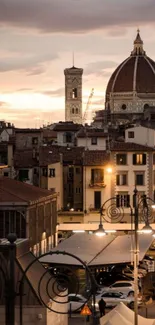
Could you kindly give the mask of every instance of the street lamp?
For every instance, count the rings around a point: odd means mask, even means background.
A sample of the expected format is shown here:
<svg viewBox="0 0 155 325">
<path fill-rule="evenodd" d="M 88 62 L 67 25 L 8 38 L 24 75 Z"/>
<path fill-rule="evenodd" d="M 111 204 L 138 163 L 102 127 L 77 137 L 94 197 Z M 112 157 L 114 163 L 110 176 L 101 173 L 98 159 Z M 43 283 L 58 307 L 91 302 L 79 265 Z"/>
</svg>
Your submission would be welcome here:
<svg viewBox="0 0 155 325">
<path fill-rule="evenodd" d="M 101 237 L 105 236 L 106 234 L 106 233 L 103 227 L 102 218 L 102 211 L 100 208 L 100 223 L 98 229 L 94 232 L 96 236 Z"/>
<path fill-rule="evenodd" d="M 150 198 L 145 196 L 145 194 L 139 201 L 138 197 L 138 193 L 137 188 L 135 188 L 133 197 L 134 203 L 134 207 L 132 207 L 128 202 L 126 205 L 127 208 L 130 208 L 131 223 L 132 225 L 133 218 L 134 216 L 134 325 L 138 325 L 138 272 L 139 256 L 138 235 L 139 229 L 138 231 L 139 217 L 139 210 L 141 207 L 142 214 L 144 218 L 145 222 L 145 226 L 143 228 L 140 232 L 147 234 L 149 234 L 152 232 L 152 228 L 149 224 L 149 211 L 148 200 L 152 202 L 151 208 L 155 208 L 155 204 L 153 200 Z M 121 200 L 121 204 L 117 201 L 117 197 L 113 197 L 104 202 L 101 208 L 100 209 L 100 221 L 99 228 L 95 233 L 99 232 L 99 231 L 103 232 L 102 217 L 104 217 L 104 220 L 108 222 L 121 222 L 124 216 L 124 209 L 123 211 L 124 202 L 125 201 Z M 103 211 L 107 211 L 106 212 L 103 216 Z M 106 207 L 106 203 L 107 205 L 107 210 Z M 155 238 L 155 232 L 153 235 L 154 235 Z"/>
</svg>

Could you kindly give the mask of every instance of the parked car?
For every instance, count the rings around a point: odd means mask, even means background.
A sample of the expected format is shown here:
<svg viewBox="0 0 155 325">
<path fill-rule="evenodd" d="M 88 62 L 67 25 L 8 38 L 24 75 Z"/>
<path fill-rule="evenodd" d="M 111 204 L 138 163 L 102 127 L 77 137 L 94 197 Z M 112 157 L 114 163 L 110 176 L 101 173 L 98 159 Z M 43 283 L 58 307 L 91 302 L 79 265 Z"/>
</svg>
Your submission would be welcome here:
<svg viewBox="0 0 155 325">
<path fill-rule="evenodd" d="M 134 274 L 134 268 L 132 267 L 126 267 L 126 268 L 122 270 L 122 273 L 127 276 L 132 278 L 133 280 Z M 140 268 L 138 268 L 138 277 L 139 279 L 145 276 L 147 273 L 146 269 Z"/>
<path fill-rule="evenodd" d="M 104 292 L 100 295 L 96 296 L 96 302 L 95 304 L 96 310 L 99 310 L 99 306 L 98 303 L 101 298 L 103 298 L 106 303 L 106 306 L 107 308 L 114 307 L 121 302 L 122 302 L 130 308 L 134 309 L 134 296 L 132 295 L 127 296 L 122 293 L 122 292 L 111 291 L 109 292 Z M 142 299 L 140 298 L 138 298 L 138 304 L 140 305 L 142 303 Z M 93 308 L 93 303 L 92 306 Z"/>
<path fill-rule="evenodd" d="M 116 281 L 116 282 L 109 286 L 110 287 L 106 287 L 105 286 L 104 291 L 112 292 L 110 291 L 123 292 L 121 293 L 127 296 L 128 295 L 134 294 L 134 282 L 132 281 Z"/>
<path fill-rule="evenodd" d="M 86 302 L 87 301 L 86 298 L 79 294 L 77 294 L 71 293 L 73 294 L 69 294 L 68 297 L 68 310 L 72 312 L 80 312 L 82 308 Z"/>
<path fill-rule="evenodd" d="M 102 272 L 101 272 L 97 275 L 96 280 L 99 285 L 105 286 L 109 286 L 114 283 L 114 282 L 123 280 L 127 280 L 131 281 L 131 278 L 127 276 L 126 275 L 121 273 L 109 272 L 104 271 Z"/>
</svg>

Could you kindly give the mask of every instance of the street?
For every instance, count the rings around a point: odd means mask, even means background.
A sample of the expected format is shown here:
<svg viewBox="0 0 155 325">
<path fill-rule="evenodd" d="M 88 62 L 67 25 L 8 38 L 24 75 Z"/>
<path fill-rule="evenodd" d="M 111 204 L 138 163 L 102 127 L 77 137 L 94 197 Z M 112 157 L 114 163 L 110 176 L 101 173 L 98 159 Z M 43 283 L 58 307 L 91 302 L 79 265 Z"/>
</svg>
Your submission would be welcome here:
<svg viewBox="0 0 155 325">
<path fill-rule="evenodd" d="M 86 321 L 86 317 L 78 314 L 74 314 L 70 317 L 72 318 L 69 318 L 68 325 L 87 325 L 92 324 L 92 316 L 91 316 L 89 321 Z M 155 319 L 155 304 L 153 303 L 147 306 L 148 307 L 139 308 L 139 315 L 140 315 L 146 318 L 150 318 Z M 106 312 L 107 313 L 111 310 L 107 309 Z M 100 324 L 98 323 L 100 322 L 96 321 L 96 325 Z"/>
</svg>

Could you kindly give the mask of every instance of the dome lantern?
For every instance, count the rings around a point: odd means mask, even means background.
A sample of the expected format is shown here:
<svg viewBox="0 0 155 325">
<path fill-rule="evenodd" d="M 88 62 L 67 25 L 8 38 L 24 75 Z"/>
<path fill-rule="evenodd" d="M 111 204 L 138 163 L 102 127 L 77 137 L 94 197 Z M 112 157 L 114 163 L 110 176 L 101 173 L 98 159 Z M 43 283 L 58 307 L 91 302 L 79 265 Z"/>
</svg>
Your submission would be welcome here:
<svg viewBox="0 0 155 325">
<path fill-rule="evenodd" d="M 140 36 L 140 31 L 139 28 L 137 31 L 137 35 L 135 40 L 134 43 L 134 48 L 132 52 L 131 51 L 131 55 L 145 55 L 145 52 L 143 48 L 143 42 Z"/>
</svg>

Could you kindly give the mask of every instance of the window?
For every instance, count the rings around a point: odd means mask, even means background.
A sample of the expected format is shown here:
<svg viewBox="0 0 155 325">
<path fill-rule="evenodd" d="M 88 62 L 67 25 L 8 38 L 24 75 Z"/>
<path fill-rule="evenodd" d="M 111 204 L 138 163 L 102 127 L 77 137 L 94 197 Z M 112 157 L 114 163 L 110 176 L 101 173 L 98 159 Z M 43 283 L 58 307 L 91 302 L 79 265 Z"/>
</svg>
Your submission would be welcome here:
<svg viewBox="0 0 155 325">
<path fill-rule="evenodd" d="M 138 154 L 133 154 L 133 165 L 146 165 L 146 154 L 140 153 Z"/>
<path fill-rule="evenodd" d="M 50 168 L 49 171 L 49 177 L 55 177 L 55 169 L 54 168 Z"/>
<path fill-rule="evenodd" d="M 72 114 L 74 114 L 74 107 L 72 107 Z"/>
<path fill-rule="evenodd" d="M 134 138 L 134 131 L 129 131 L 128 134 L 128 138 Z"/>
<path fill-rule="evenodd" d="M 126 110 L 127 107 L 126 104 L 122 104 L 121 108 L 123 109 L 121 110 Z"/>
<path fill-rule="evenodd" d="M 72 91 L 72 98 L 75 99 L 77 98 L 77 88 L 73 88 Z"/>
<path fill-rule="evenodd" d="M 116 161 L 117 165 L 126 165 L 127 163 L 127 155 L 125 154 L 117 154 L 116 157 Z"/>
<path fill-rule="evenodd" d="M 32 140 L 32 144 L 34 145 L 38 144 L 38 138 L 37 137 L 33 137 Z"/>
<path fill-rule="evenodd" d="M 155 154 L 153 154 L 153 163 L 155 166 Z"/>
<path fill-rule="evenodd" d="M 4 176 L 7 177 L 9 176 L 9 173 L 8 172 L 4 172 Z"/>
<path fill-rule="evenodd" d="M 136 173 L 135 176 L 135 184 L 141 186 L 142 185 L 143 187 L 144 183 L 144 173 Z"/>
<path fill-rule="evenodd" d="M 104 181 L 104 170 L 102 169 L 91 169 L 91 183 L 96 184 L 96 183 L 100 183 Z"/>
<path fill-rule="evenodd" d="M 119 174 L 117 175 L 116 176 L 116 185 L 119 186 L 123 185 L 127 185 L 127 174 Z"/>
<path fill-rule="evenodd" d="M 71 143 L 72 141 L 72 134 L 70 132 L 66 132 L 66 142 Z"/>
<path fill-rule="evenodd" d="M 47 177 L 47 168 L 42 168 L 42 175 L 46 177 Z"/>
<path fill-rule="evenodd" d="M 74 170 L 72 166 L 71 165 L 68 169 L 68 179 L 73 180 Z"/>
<path fill-rule="evenodd" d="M 80 187 L 76 187 L 76 194 L 80 194 L 81 192 L 81 188 Z"/>
<path fill-rule="evenodd" d="M 76 167 L 75 172 L 76 170 L 76 174 L 80 174 L 81 170 L 80 171 L 80 167 Z"/>
<path fill-rule="evenodd" d="M 19 179 L 20 181 L 24 181 L 29 179 L 29 171 L 27 168 L 26 170 L 24 169 L 20 170 L 19 171 Z"/>
<path fill-rule="evenodd" d="M 92 137 L 91 140 L 91 144 L 93 145 L 97 145 L 97 137 Z"/>
<path fill-rule="evenodd" d="M 116 206 L 119 207 L 129 207 L 130 203 L 130 195 L 125 193 L 121 193 L 117 195 L 116 198 Z"/>
<path fill-rule="evenodd" d="M 76 107 L 76 114 L 80 113 L 79 112 L 78 107 Z"/>
</svg>

